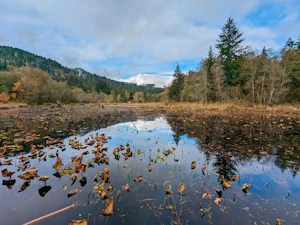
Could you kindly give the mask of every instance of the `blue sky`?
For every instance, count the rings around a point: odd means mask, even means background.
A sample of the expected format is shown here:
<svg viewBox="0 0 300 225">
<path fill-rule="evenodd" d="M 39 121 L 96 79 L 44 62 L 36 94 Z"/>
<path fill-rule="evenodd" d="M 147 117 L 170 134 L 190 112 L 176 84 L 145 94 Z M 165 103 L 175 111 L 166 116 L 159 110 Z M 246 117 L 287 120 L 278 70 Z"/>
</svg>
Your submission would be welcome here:
<svg viewBox="0 0 300 225">
<path fill-rule="evenodd" d="M 37 54 L 52 58 L 71 68 L 80 67 L 91 72 L 113 79 L 141 83 L 155 83 L 158 87 L 169 83 L 173 72 L 178 62 L 183 71 L 194 70 L 202 58 L 206 56 L 210 45 L 215 46 L 217 37 L 228 17 L 233 17 L 244 35 L 245 40 L 244 45 L 249 45 L 260 51 L 264 46 L 278 50 L 283 46 L 289 36 L 295 39 L 300 35 L 300 0 L 226 0 L 163 0 L 126 0 L 91 0 L 87 1 L 71 0 L 53 0 L 49 1 L 31 0 L 0 0 L 0 20 L 1 24 L 0 35 L 0 45 L 7 45 L 24 49 Z"/>
</svg>

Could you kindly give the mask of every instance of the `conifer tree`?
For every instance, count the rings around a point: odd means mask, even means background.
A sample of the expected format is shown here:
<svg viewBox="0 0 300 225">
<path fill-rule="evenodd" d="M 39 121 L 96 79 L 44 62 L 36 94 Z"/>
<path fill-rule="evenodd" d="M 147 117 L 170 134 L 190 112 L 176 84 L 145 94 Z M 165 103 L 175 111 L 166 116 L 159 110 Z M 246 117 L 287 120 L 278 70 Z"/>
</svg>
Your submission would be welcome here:
<svg viewBox="0 0 300 225">
<path fill-rule="evenodd" d="M 169 86 L 169 90 L 168 95 L 170 100 L 179 101 L 180 101 L 180 95 L 182 90 L 183 90 L 185 83 L 185 76 L 181 71 L 179 66 L 178 64 L 175 70 L 173 76 L 174 78 L 170 87 Z"/>
<path fill-rule="evenodd" d="M 219 55 L 224 72 L 225 83 L 231 86 L 234 86 L 238 84 L 239 80 L 238 81 L 239 75 L 239 71 L 241 64 L 241 59 L 244 49 L 241 45 L 244 40 L 242 37 L 243 33 L 240 32 L 236 25 L 236 23 L 233 18 L 230 17 L 225 24 L 222 29 L 222 33 L 219 35 L 219 39 L 217 41 L 216 47 L 219 51 Z"/>
<path fill-rule="evenodd" d="M 208 91 L 208 102 L 215 101 L 215 81 L 213 72 L 213 68 L 215 59 L 214 54 L 212 50 L 212 47 L 210 46 L 207 59 L 206 58 L 205 63 L 207 70 L 207 85 L 209 90 Z"/>
</svg>

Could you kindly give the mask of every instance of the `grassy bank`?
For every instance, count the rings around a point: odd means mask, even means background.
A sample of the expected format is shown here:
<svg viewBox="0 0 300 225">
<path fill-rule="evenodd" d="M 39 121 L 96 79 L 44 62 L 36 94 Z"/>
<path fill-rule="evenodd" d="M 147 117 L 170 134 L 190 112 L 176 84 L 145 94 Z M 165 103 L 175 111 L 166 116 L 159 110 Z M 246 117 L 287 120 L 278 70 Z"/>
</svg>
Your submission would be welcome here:
<svg viewBox="0 0 300 225">
<path fill-rule="evenodd" d="M 210 104 L 194 103 L 146 103 L 142 104 L 137 104 L 138 107 L 143 109 L 150 110 L 176 111 L 182 111 L 194 113 L 200 112 L 229 113 L 227 112 L 261 113 L 283 114 L 287 114 L 300 115 L 300 105 L 296 104 L 290 105 L 291 104 L 278 105 L 268 106 L 270 105 L 250 104 L 245 104 L 223 103 L 214 103 Z"/>
<path fill-rule="evenodd" d="M 183 112 L 196 114 L 201 113 L 211 113 L 215 114 L 232 113 L 247 114 L 252 113 L 259 114 L 282 115 L 287 115 L 300 116 L 300 104 L 289 105 L 291 104 L 268 106 L 270 105 L 248 104 L 220 103 L 205 104 L 199 103 L 135 103 L 131 104 L 123 103 L 105 104 L 101 103 L 77 104 L 62 105 L 59 109 L 56 104 L 45 104 L 41 106 L 31 106 L 24 103 L 0 103 L 0 118 L 14 116 L 16 113 L 27 114 L 27 112 L 34 113 L 39 113 L 41 110 L 46 111 L 69 111 L 73 113 L 79 114 L 98 113 L 99 110 L 108 111 L 126 111 L 131 110 L 140 112 L 144 111 L 156 113 L 163 112 Z M 104 105 L 104 109 L 102 109 L 102 105 Z"/>
</svg>

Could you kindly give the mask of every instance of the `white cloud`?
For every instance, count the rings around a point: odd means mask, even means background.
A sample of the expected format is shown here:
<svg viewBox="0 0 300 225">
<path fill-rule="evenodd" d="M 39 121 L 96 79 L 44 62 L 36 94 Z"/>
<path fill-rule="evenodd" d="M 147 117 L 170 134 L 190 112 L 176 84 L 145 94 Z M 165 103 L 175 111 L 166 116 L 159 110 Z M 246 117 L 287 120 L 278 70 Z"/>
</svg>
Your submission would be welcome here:
<svg viewBox="0 0 300 225">
<path fill-rule="evenodd" d="M 103 68 L 105 69 L 99 69 L 101 68 L 94 67 L 93 70 L 94 73 L 100 76 L 103 76 L 108 77 L 112 79 L 116 79 L 121 77 L 121 75 L 118 71 L 114 70 L 110 70 Z"/>
<path fill-rule="evenodd" d="M 1 40 L 5 44 L 22 48 L 47 57 L 55 58 L 65 65 L 72 67 L 82 67 L 87 70 L 116 79 L 132 75 L 130 79 L 140 83 L 147 78 L 137 78 L 139 73 L 146 76 L 149 80 L 157 83 L 170 82 L 169 78 L 161 78 L 157 81 L 147 73 L 165 74 L 160 71 L 174 70 L 174 61 L 179 63 L 183 60 L 201 59 L 206 56 L 210 45 L 214 47 L 221 28 L 229 16 L 234 17 L 243 32 L 247 44 L 253 45 L 254 48 L 261 49 L 264 45 L 268 48 L 277 48 L 283 44 L 278 42 L 278 37 L 285 35 L 294 37 L 299 30 L 299 0 L 254 0 L 250 1 L 232 0 L 228 1 L 220 0 L 167 0 L 163 1 L 133 0 L 124 1 L 110 0 L 90 0 L 85 2 L 78 0 L 54 0 L 50 1 L 28 0 L 0 0 L 3 7 L 0 7 L 0 20 L 3 24 L 1 28 L 2 35 Z M 285 16 L 275 27 L 254 26 L 249 18 L 245 21 L 247 15 L 263 6 L 270 4 L 282 4 L 282 11 Z M 126 61 L 112 63 L 118 58 L 127 59 Z M 94 61 L 100 62 L 95 66 Z M 105 64 L 109 60 L 113 62 Z"/>
<path fill-rule="evenodd" d="M 130 77 L 127 79 L 117 79 L 120 81 L 126 82 L 135 83 L 139 85 L 148 84 L 155 84 L 156 87 L 162 87 L 170 85 L 171 81 L 172 83 L 173 77 L 171 76 L 153 75 L 147 74 L 138 74 L 138 75 Z"/>
</svg>

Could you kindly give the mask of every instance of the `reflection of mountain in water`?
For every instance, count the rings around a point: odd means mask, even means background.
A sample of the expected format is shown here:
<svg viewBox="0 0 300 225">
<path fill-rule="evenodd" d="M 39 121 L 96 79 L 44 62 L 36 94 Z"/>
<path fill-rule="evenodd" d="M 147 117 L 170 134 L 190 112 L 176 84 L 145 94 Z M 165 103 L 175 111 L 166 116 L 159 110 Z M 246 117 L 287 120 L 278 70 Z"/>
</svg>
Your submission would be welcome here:
<svg viewBox="0 0 300 225">
<path fill-rule="evenodd" d="M 210 160 L 211 156 L 215 156 L 215 161 L 212 165 L 216 167 L 216 171 L 225 177 L 236 174 L 236 168 L 237 163 L 246 162 L 250 160 L 270 160 L 270 156 L 275 157 L 275 164 L 282 170 L 290 169 L 295 177 L 300 163 L 300 124 L 297 122 L 298 118 L 280 117 L 269 117 L 254 115 L 240 115 L 236 116 L 230 115 L 201 115 L 185 116 L 174 114 L 170 114 L 167 118 L 169 124 L 174 132 L 174 140 L 177 144 L 181 136 L 186 134 L 190 138 L 198 138 L 199 149 L 206 155 L 207 160 Z"/>
</svg>

